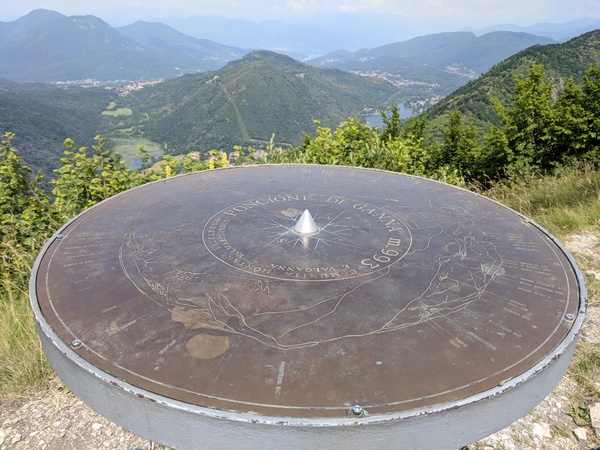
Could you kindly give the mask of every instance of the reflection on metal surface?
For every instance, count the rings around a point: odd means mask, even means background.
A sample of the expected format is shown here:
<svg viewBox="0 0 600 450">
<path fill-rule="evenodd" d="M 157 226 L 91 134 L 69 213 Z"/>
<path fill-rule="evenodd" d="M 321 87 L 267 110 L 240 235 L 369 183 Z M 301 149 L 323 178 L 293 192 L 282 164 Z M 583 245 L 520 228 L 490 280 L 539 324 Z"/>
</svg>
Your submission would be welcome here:
<svg viewBox="0 0 600 450">
<path fill-rule="evenodd" d="M 59 342 L 84 341 L 76 354 L 94 369 L 145 391 L 199 407 L 252 415 L 316 420 L 353 417 L 362 420 L 458 402 L 483 395 L 530 371 L 576 336 L 585 310 L 585 290 L 579 272 L 567 252 L 546 232 L 513 211 L 473 193 L 433 181 L 392 173 L 346 167 L 312 166 L 254 166 L 197 173 L 143 186 L 112 198 L 88 210 L 61 229 L 39 256 L 32 281 L 32 299 Z"/>
<path fill-rule="evenodd" d="M 307 235 L 305 236 L 316 234 L 319 230 L 312 216 L 308 210 L 305 210 L 296 224 L 293 228 L 293 230 L 296 234 L 303 235 Z"/>
</svg>

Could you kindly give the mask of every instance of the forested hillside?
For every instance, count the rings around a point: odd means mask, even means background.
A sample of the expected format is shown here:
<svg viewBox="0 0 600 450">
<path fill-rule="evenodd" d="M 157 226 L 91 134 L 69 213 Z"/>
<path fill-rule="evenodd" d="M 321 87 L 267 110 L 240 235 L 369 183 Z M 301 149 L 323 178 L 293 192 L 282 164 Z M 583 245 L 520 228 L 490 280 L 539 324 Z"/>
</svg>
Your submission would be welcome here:
<svg viewBox="0 0 600 450">
<path fill-rule="evenodd" d="M 13 142 L 18 147 L 23 158 L 35 171 L 42 170 L 47 174 L 51 174 L 53 169 L 58 167 L 64 148 L 62 144 L 67 138 L 71 138 L 84 145 L 92 145 L 94 136 L 100 132 L 100 115 L 110 102 L 117 99 L 118 95 L 115 91 L 103 89 L 93 89 L 73 88 L 63 89 L 41 84 L 18 85 L 13 83 L 8 86 L 0 86 L 0 132 L 13 132 L 16 136 Z"/>
<path fill-rule="evenodd" d="M 47 175 L 60 165 L 64 139 L 71 138 L 89 147 L 95 134 L 102 134 L 110 138 L 117 134 L 135 147 L 151 140 L 169 153 L 176 155 L 198 150 L 204 154 L 213 149 L 232 150 L 234 145 L 265 145 L 275 133 L 277 142 L 298 145 L 304 134 L 314 130 L 313 119 L 333 127 L 350 116 L 358 116 L 366 108 L 385 108 L 397 89 L 385 81 L 366 78 L 332 69 L 319 69 L 271 52 L 257 52 L 217 72 L 180 77 L 139 91 L 100 88 L 56 87 L 40 84 L 19 84 L 0 80 L 0 132 L 14 132 L 14 142 L 25 162 L 35 170 L 42 169 Z M 131 108 L 131 116 L 118 114 L 118 107 Z M 109 107 L 115 114 L 107 114 Z M 108 147 L 115 144 L 109 139 Z"/>
<path fill-rule="evenodd" d="M 573 77 L 574 82 L 580 83 L 590 66 L 600 61 L 600 30 L 595 30 L 575 38 L 563 44 L 537 45 L 526 49 L 510 57 L 479 77 L 453 92 L 427 111 L 429 119 L 434 122 L 443 117 L 447 119 L 454 110 L 460 111 L 468 122 L 472 124 L 479 130 L 485 132 L 490 125 L 500 124 L 492 99 L 496 99 L 506 107 L 516 89 L 514 79 L 526 77 L 533 64 L 543 65 L 545 80 L 553 85 L 553 93 L 554 97 L 565 85 L 569 78 Z"/>
<path fill-rule="evenodd" d="M 230 149 L 235 145 L 257 145 L 261 142 L 268 142 L 274 133 L 276 142 L 283 144 L 298 145 L 304 134 L 314 130 L 313 120 L 318 120 L 326 126 L 335 126 L 350 116 L 357 117 L 368 108 L 385 108 L 396 91 L 390 83 L 377 79 L 362 77 L 337 70 L 318 68 L 296 61 L 286 56 L 266 51 L 255 51 L 211 74 L 190 75 L 171 80 L 130 94 L 119 100 L 118 105 L 132 109 L 134 114 L 124 122 L 126 127 L 133 127 L 152 140 L 166 144 L 168 153 L 177 154 L 192 151 L 206 152 L 211 149 Z"/>
</svg>

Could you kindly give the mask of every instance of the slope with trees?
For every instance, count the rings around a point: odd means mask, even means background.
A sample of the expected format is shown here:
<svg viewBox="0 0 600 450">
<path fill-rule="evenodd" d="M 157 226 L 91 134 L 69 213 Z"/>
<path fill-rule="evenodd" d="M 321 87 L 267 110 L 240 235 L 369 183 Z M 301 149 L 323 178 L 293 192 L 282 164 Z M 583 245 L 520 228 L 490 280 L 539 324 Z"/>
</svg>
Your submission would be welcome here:
<svg viewBox="0 0 600 450">
<path fill-rule="evenodd" d="M 533 64 L 542 65 L 548 82 L 552 83 L 554 95 L 560 91 L 571 76 L 575 82 L 580 82 L 591 66 L 600 60 L 600 30 L 596 30 L 577 37 L 563 44 L 538 45 L 525 49 L 493 67 L 486 73 L 453 92 L 426 112 L 433 125 L 447 120 L 454 110 L 460 111 L 467 120 L 480 130 L 486 131 L 490 125 L 499 125 L 499 120 L 492 99 L 496 98 L 501 104 L 506 105 L 515 91 L 515 79 L 526 77 Z"/>
<path fill-rule="evenodd" d="M 119 101 L 119 105 L 131 108 L 134 113 L 128 123 L 152 140 L 166 144 L 168 152 L 174 154 L 196 151 L 205 152 L 213 148 L 226 149 L 238 145 L 256 145 L 260 142 L 267 143 L 274 133 L 277 142 L 295 145 L 301 142 L 303 134 L 313 129 L 313 120 L 317 119 L 327 126 L 334 126 L 350 116 L 358 116 L 368 108 L 383 108 L 388 104 L 390 97 L 396 93 L 396 88 L 385 81 L 351 74 L 337 70 L 317 68 L 304 64 L 286 56 L 266 51 L 255 51 L 217 71 L 207 74 L 183 76 L 128 95 Z"/>
<path fill-rule="evenodd" d="M 0 86 L 0 132 L 12 132 L 16 134 L 12 142 L 20 150 L 20 154 L 28 166 L 32 167 L 35 171 L 42 170 L 47 174 L 60 165 L 60 158 L 64 149 L 63 143 L 68 137 L 89 146 L 93 143 L 92 138 L 100 132 L 100 115 L 110 102 L 116 100 L 119 96 L 113 91 L 104 89 L 58 88 L 41 84 L 20 85 Z"/>
</svg>

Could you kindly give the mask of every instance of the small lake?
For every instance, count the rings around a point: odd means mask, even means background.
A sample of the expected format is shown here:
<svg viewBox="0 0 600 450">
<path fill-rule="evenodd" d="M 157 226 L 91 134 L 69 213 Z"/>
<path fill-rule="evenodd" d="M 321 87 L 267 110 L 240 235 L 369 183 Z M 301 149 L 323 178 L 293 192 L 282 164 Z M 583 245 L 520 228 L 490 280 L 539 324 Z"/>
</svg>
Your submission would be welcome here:
<svg viewBox="0 0 600 450">
<path fill-rule="evenodd" d="M 383 128 L 383 121 L 380 114 L 378 113 L 376 114 L 366 114 L 362 116 L 366 122 L 368 124 L 372 127 L 376 127 Z M 408 107 L 403 104 L 398 104 L 398 110 L 400 114 L 400 119 L 403 120 L 413 116 L 412 109 Z"/>
</svg>

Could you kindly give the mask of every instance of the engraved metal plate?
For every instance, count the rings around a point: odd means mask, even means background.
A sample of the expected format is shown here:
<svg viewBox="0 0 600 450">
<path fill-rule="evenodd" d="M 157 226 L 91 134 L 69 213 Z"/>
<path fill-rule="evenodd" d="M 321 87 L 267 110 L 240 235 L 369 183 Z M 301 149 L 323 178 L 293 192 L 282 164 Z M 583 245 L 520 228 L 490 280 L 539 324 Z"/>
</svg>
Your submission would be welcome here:
<svg viewBox="0 0 600 450">
<path fill-rule="evenodd" d="M 41 317 L 65 346 L 76 340 L 82 345 L 70 351 L 99 371 L 137 388 L 190 405 L 257 416 L 300 418 L 306 423 L 323 418 L 345 418 L 356 404 L 365 418 L 430 408 L 475 397 L 522 375 L 553 353 L 570 334 L 577 333 L 585 310 L 584 287 L 578 270 L 565 249 L 537 225 L 502 205 L 468 191 L 421 178 L 373 170 L 345 167 L 291 165 L 245 167 L 208 171 L 168 179 L 125 192 L 91 208 L 67 224 L 46 246 L 37 262 L 32 281 L 32 301 L 39 306 Z"/>
</svg>

